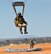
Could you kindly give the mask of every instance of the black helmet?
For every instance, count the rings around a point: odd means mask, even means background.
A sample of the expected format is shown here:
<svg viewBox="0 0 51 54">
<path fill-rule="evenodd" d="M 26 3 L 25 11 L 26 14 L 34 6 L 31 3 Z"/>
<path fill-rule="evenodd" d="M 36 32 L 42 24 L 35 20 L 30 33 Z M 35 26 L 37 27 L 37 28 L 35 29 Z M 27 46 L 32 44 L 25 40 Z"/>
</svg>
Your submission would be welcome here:
<svg viewBox="0 0 51 54">
<path fill-rule="evenodd" d="M 21 16 L 21 12 L 18 12 L 18 16 Z"/>
</svg>

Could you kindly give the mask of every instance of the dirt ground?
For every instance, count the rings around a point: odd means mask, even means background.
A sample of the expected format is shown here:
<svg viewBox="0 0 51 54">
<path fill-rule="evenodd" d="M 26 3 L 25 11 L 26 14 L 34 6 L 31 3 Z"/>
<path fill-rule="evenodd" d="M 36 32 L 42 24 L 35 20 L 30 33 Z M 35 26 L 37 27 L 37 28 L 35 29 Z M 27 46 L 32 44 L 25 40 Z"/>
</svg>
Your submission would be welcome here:
<svg viewBox="0 0 51 54">
<path fill-rule="evenodd" d="M 18 49 L 25 49 L 30 48 L 30 45 L 28 44 L 21 44 L 17 45 L 15 44 L 11 44 L 7 46 L 0 47 L 0 54 L 51 54 L 51 43 L 43 43 L 39 44 L 35 44 L 34 47 L 37 48 L 41 48 L 42 50 L 43 51 L 39 51 L 27 52 L 5 52 L 5 49 L 9 48 Z"/>
</svg>

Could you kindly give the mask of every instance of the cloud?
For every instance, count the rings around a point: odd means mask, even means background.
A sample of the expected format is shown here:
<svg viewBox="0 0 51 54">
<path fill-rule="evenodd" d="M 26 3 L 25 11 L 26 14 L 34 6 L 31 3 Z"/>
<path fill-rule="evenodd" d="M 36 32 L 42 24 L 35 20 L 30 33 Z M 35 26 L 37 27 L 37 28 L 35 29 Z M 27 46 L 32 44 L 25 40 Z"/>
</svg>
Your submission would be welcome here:
<svg viewBox="0 0 51 54">
<path fill-rule="evenodd" d="M 28 1 L 26 0 L 12 0 L 13 2 L 18 1 L 22 1 L 26 3 Z"/>
<path fill-rule="evenodd" d="M 25 1 L 23 0 L 16 0 L 19 1 Z"/>
<path fill-rule="evenodd" d="M 16 0 L 19 1 L 25 1 L 23 0 Z"/>
</svg>

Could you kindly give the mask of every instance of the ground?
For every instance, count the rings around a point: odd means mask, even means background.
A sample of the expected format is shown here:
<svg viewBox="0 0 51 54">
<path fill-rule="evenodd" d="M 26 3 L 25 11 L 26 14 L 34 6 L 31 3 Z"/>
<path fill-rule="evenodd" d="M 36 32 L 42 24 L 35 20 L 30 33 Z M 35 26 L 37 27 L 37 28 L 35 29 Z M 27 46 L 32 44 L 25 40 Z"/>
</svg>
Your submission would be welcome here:
<svg viewBox="0 0 51 54">
<path fill-rule="evenodd" d="M 17 45 L 15 44 L 11 44 L 7 46 L 0 47 L 0 54 L 51 54 L 51 43 L 42 43 L 38 44 L 34 44 L 36 45 L 33 47 L 37 48 L 41 48 L 42 50 L 43 51 L 38 51 L 26 52 L 5 52 L 3 51 L 7 48 L 20 49 L 30 48 L 30 45 L 28 44 L 21 44 Z"/>
</svg>

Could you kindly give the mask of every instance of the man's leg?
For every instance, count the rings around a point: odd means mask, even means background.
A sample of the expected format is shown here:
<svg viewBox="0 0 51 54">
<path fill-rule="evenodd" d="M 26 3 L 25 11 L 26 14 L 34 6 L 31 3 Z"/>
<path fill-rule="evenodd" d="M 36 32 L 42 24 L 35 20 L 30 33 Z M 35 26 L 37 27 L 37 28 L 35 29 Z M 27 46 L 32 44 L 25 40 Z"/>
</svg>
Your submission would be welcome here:
<svg viewBox="0 0 51 54">
<path fill-rule="evenodd" d="M 30 44 L 30 49 L 34 47 L 33 43 L 31 46 Z"/>
<path fill-rule="evenodd" d="M 29 33 L 27 31 L 27 26 L 24 26 L 24 34 L 25 34 Z"/>
<path fill-rule="evenodd" d="M 22 29 L 22 27 L 20 27 L 20 33 L 23 34 Z"/>
<path fill-rule="evenodd" d="M 18 24 L 20 31 L 20 33 L 23 34 L 22 29 L 22 25 L 20 23 Z"/>
<path fill-rule="evenodd" d="M 31 50 L 31 46 L 30 44 L 30 48 Z"/>
</svg>

